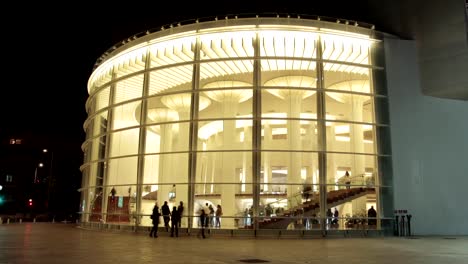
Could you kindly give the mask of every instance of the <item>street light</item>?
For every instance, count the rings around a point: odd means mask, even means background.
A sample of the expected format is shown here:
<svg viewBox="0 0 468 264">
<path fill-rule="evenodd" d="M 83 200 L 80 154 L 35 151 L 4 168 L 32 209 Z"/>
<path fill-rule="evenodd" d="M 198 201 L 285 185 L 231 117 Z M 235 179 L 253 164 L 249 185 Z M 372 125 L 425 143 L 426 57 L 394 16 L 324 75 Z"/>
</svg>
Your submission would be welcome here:
<svg viewBox="0 0 468 264">
<path fill-rule="evenodd" d="M 47 202 L 46 206 L 48 210 L 49 208 L 51 192 L 51 189 L 52 191 L 54 183 L 53 180 L 53 168 L 54 152 L 52 151 L 50 151 L 50 160 L 48 166 L 49 164 L 49 172 L 47 177 L 48 179 L 47 198 Z M 49 153 L 49 150 L 45 148 L 43 149 L 43 153 Z"/>
</svg>

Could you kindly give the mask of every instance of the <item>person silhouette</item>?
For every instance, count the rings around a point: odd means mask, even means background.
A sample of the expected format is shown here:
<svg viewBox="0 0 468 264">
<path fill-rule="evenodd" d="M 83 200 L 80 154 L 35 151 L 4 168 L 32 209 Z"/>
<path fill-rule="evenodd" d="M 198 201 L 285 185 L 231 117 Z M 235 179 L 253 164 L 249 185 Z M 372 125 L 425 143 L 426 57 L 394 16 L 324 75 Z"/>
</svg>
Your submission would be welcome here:
<svg viewBox="0 0 468 264">
<path fill-rule="evenodd" d="M 377 219 L 376 220 L 377 214 L 377 213 L 373 206 L 371 206 L 371 207 L 368 211 L 368 223 L 371 227 L 372 226 L 376 225 Z"/>
<path fill-rule="evenodd" d="M 159 208 L 157 203 L 156 201 L 151 215 L 151 217 L 153 226 L 152 227 L 149 236 L 152 237 L 156 238 L 158 237 L 157 234 L 159 222 L 160 215 Z"/>
<path fill-rule="evenodd" d="M 180 218 L 180 216 L 176 206 L 173 206 L 173 209 L 171 215 L 171 237 L 174 237 L 174 233 L 176 237 L 178 237 L 178 233 Z"/>
<path fill-rule="evenodd" d="M 180 201 L 179 206 L 178 205 L 177 210 L 179 214 L 180 219 L 179 224 L 179 229 L 181 226 L 181 224 L 183 216 L 184 206 L 182 201 Z"/>
<path fill-rule="evenodd" d="M 351 185 L 350 175 L 348 171 L 346 171 L 345 174 L 345 179 L 346 189 L 349 190 L 350 190 L 350 183 Z"/>
<path fill-rule="evenodd" d="M 169 206 L 167 201 L 165 201 L 163 206 L 161 207 L 161 211 L 163 216 L 164 224 L 166 231 L 169 232 L 169 226 L 170 216 L 171 214 Z"/>
<path fill-rule="evenodd" d="M 334 210 L 334 215 L 332 223 L 335 225 L 339 224 L 338 223 L 339 213 L 336 207 Z"/>
<path fill-rule="evenodd" d="M 220 228 L 220 218 L 223 214 L 221 205 L 218 204 L 217 207 L 217 209 L 215 213 L 216 218 L 215 227 Z"/>
</svg>

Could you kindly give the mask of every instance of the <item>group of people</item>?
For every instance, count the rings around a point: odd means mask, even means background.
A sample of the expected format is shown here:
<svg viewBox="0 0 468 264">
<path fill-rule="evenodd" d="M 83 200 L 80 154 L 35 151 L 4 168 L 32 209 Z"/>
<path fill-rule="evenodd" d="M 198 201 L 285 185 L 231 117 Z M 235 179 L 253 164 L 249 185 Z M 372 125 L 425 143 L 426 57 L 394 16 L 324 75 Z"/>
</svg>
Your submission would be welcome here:
<svg viewBox="0 0 468 264">
<path fill-rule="evenodd" d="M 172 212 L 170 209 L 167 201 L 165 201 L 160 210 L 157 201 L 155 204 L 151 215 L 152 223 L 152 227 L 150 231 L 149 236 L 154 238 L 158 237 L 158 228 L 160 221 L 160 217 L 162 216 L 164 222 L 164 226 L 167 232 L 171 231 L 171 237 L 178 237 L 179 231 L 180 226 L 181 228 L 181 220 L 183 215 L 184 207 L 182 200 L 177 207 L 173 206 Z M 221 228 L 221 221 L 220 219 L 223 214 L 221 205 L 217 205 L 216 212 L 211 204 L 206 203 L 200 210 L 200 221 L 202 229 L 202 235 L 205 239 L 204 229 L 210 227 L 214 227 Z M 171 223 L 169 226 L 169 222 Z"/>
<path fill-rule="evenodd" d="M 205 205 L 200 208 L 199 212 L 201 231 L 201 236 L 206 239 L 205 232 L 205 228 L 212 227 L 220 228 L 221 227 L 221 223 L 220 219 L 223 214 L 221 205 L 218 204 L 217 207 L 216 212 L 214 209 L 212 205 L 207 203 L 205 203 Z"/>
<path fill-rule="evenodd" d="M 328 223 L 330 227 L 337 227 L 339 220 L 339 213 L 336 207 L 334 210 L 334 212 L 333 213 L 330 207 L 327 211 L 327 223 Z M 368 220 L 368 225 L 373 226 L 377 224 L 377 218 L 376 220 L 377 214 L 377 213 L 373 206 L 371 206 L 368 210 L 367 214 Z"/>
<path fill-rule="evenodd" d="M 161 215 L 163 217 L 164 225 L 167 232 L 168 232 L 170 227 L 171 237 L 178 237 L 179 232 L 179 228 L 181 225 L 181 220 L 183 215 L 184 207 L 183 203 L 181 200 L 178 206 L 173 206 L 172 212 L 170 209 L 167 201 L 165 201 L 160 212 L 157 201 L 155 204 L 151 216 L 153 226 L 150 232 L 149 236 L 154 238 L 158 237 L 157 235 L 159 222 Z M 169 222 L 171 222 L 171 226 L 169 226 Z"/>
<path fill-rule="evenodd" d="M 211 204 L 207 203 L 205 203 L 205 205 L 201 207 L 200 212 L 200 225 L 204 227 L 211 227 L 220 228 L 221 226 L 221 221 L 220 219 L 223 214 L 222 207 L 218 203 L 216 210 L 214 208 Z"/>
</svg>

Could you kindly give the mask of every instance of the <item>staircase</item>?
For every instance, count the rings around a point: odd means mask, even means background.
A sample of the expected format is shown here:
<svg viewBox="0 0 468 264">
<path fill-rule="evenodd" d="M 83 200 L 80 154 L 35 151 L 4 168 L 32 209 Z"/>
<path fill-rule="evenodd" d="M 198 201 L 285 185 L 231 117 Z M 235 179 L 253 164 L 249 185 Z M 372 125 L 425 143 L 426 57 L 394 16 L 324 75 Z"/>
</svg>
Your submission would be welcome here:
<svg viewBox="0 0 468 264">
<path fill-rule="evenodd" d="M 264 229 L 286 229 L 291 222 L 296 220 L 293 216 L 299 216 L 303 217 L 312 216 L 320 211 L 319 204 L 319 197 L 314 197 L 312 200 L 290 209 L 284 212 L 280 215 L 259 221 L 259 228 Z M 352 200 L 366 195 L 375 193 L 375 190 L 372 188 L 364 188 L 355 188 L 339 190 L 334 190 L 327 193 L 327 208 L 334 207 L 341 204 L 352 201 Z"/>
</svg>

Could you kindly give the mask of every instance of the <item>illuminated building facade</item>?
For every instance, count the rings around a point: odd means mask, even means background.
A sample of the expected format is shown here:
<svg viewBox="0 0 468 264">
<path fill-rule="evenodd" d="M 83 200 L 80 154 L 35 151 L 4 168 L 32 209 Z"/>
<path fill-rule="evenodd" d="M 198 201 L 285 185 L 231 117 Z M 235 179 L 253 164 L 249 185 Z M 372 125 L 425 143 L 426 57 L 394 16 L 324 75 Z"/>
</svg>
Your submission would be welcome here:
<svg viewBox="0 0 468 264">
<path fill-rule="evenodd" d="M 83 146 L 85 161 L 82 167 L 83 174 L 81 208 L 81 221 L 84 225 L 96 223 L 135 227 L 152 225 L 149 216 L 156 201 L 161 206 L 167 200 L 171 208 L 183 201 L 185 205 L 182 227 L 197 228 L 198 211 L 203 204 L 222 205 L 221 229 L 284 230 L 344 230 L 364 227 L 384 233 L 391 232 L 393 215 L 392 164 L 385 69 L 383 34 L 375 31 L 372 26 L 349 21 L 338 23 L 316 18 L 237 18 L 197 22 L 138 35 L 110 51 L 97 65 L 88 83 L 89 98 L 86 105 L 88 117 L 85 123 L 87 138 Z M 377 211 L 376 225 L 368 225 L 367 212 L 372 205 Z M 336 208 L 340 215 L 335 221 L 327 216 L 327 210 Z"/>
</svg>

